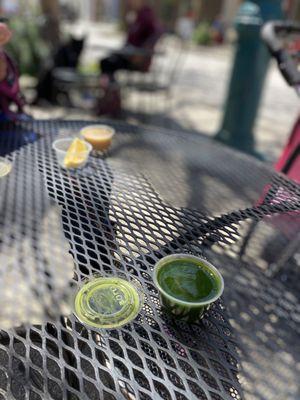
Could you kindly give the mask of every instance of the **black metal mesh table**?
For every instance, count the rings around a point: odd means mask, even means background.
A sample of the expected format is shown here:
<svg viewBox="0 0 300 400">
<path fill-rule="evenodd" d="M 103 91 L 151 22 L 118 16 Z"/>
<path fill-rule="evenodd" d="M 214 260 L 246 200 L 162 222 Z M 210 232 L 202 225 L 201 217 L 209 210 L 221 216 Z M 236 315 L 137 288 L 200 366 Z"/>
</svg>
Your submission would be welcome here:
<svg viewBox="0 0 300 400">
<path fill-rule="evenodd" d="M 176 132 L 139 128 L 125 124 L 116 124 L 118 134 L 110 152 L 105 159 L 92 158 L 85 170 L 76 173 L 61 171 L 51 150 L 51 144 L 60 127 L 78 129 L 87 123 L 73 122 L 40 122 L 1 125 L 0 152 L 13 162 L 13 171 L 5 178 L 0 180 L 0 244 L 3 269 L 0 274 L 2 310 L 0 314 L 1 331 L 0 348 L 0 399 L 227 399 L 294 399 L 298 398 L 299 350 L 296 345 L 299 334 L 300 313 L 297 282 L 288 285 L 279 278 L 268 278 L 263 270 L 268 262 L 268 241 L 262 247 L 265 237 L 288 238 L 296 233 L 299 225 L 300 188 L 265 166 L 196 135 L 187 138 Z M 162 313 L 151 275 L 154 264 L 159 258 L 173 252 L 190 252 L 204 255 L 220 268 L 225 278 L 224 302 L 218 302 L 201 322 L 191 326 L 172 320 Z M 73 285 L 95 274 L 117 273 L 127 278 L 134 277 L 142 283 L 146 298 L 144 309 L 136 321 L 104 337 L 97 331 L 81 324 L 73 316 L 57 318 L 68 313 L 68 300 L 72 271 L 74 271 Z M 260 221 L 241 258 L 240 253 L 250 220 Z M 253 206 L 263 196 L 264 201 Z"/>
</svg>

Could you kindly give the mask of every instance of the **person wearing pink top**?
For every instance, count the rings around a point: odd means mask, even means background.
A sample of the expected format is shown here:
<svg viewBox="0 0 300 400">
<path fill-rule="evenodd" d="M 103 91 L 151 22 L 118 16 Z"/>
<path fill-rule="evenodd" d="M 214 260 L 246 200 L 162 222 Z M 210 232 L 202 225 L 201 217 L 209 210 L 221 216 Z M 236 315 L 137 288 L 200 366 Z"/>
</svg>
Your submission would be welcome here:
<svg viewBox="0 0 300 400">
<path fill-rule="evenodd" d="M 124 52 L 117 52 L 102 60 L 100 64 L 102 73 L 108 75 L 110 79 L 113 79 L 114 72 L 120 69 L 147 70 L 149 68 L 151 61 L 151 56 L 146 57 L 139 52 L 145 49 L 145 53 L 152 50 L 158 39 L 162 35 L 162 30 L 157 18 L 152 8 L 146 4 L 146 2 L 142 0 L 128 0 L 130 10 L 128 17 L 127 37 L 125 43 Z"/>
<path fill-rule="evenodd" d="M 153 49 L 163 31 L 158 19 L 152 9 L 145 0 L 128 0 L 129 11 L 127 21 L 128 25 L 127 30 L 127 35 L 124 47 L 119 51 L 114 53 L 100 61 L 101 73 L 100 83 L 104 93 L 103 97 L 98 101 L 97 114 L 104 114 L 113 115 L 119 113 L 121 105 L 119 89 L 115 81 L 114 75 L 117 70 L 129 70 L 147 72 L 151 63 Z"/>
<path fill-rule="evenodd" d="M 19 79 L 18 72 L 16 67 L 12 60 L 5 51 L 3 46 L 11 40 L 12 33 L 6 24 L 0 21 L 0 120 L 6 120 L 4 119 L 15 120 L 23 111 L 24 101 L 22 97 L 20 92 Z M 14 104 L 16 108 L 16 112 L 11 110 L 11 105 Z"/>
</svg>

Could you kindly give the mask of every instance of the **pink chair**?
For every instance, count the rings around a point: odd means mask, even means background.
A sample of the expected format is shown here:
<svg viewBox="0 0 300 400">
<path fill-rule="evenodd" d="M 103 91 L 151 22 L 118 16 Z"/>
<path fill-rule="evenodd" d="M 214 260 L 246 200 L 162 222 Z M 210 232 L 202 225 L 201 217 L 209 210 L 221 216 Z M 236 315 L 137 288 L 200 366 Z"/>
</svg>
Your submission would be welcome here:
<svg viewBox="0 0 300 400">
<path fill-rule="evenodd" d="M 262 37 L 269 49 L 271 54 L 277 61 L 280 70 L 287 83 L 295 89 L 300 96 L 300 72 L 298 68 L 299 58 L 299 51 L 293 55 L 288 51 L 293 47 L 289 46 L 289 50 L 285 49 L 280 35 L 296 34 L 300 35 L 300 24 L 286 21 L 267 22 L 262 30 Z M 300 238 L 300 212 L 292 212 L 284 215 L 275 216 L 264 220 L 271 226 L 280 233 L 280 237 L 285 237 L 287 243 L 275 261 L 273 260 L 269 266 L 268 272 L 271 274 L 275 273 L 286 264 L 299 248 Z M 274 166 L 275 170 L 284 174 L 297 183 L 300 183 L 300 117 L 295 124 L 289 139 L 279 159 Z M 271 185 L 266 185 L 262 196 L 257 203 L 262 204 L 266 202 L 276 204 L 283 198 L 291 196 L 288 190 L 282 188 L 279 183 L 274 191 L 274 184 L 271 192 Z M 257 222 L 253 222 L 250 226 L 248 231 L 241 246 L 239 254 L 243 257 L 250 241 L 257 227 Z"/>
<path fill-rule="evenodd" d="M 300 183 L 300 119 L 299 117 L 295 124 L 288 142 L 283 151 L 279 159 L 275 165 L 275 169 L 284 173 L 291 179 L 299 183 Z"/>
</svg>

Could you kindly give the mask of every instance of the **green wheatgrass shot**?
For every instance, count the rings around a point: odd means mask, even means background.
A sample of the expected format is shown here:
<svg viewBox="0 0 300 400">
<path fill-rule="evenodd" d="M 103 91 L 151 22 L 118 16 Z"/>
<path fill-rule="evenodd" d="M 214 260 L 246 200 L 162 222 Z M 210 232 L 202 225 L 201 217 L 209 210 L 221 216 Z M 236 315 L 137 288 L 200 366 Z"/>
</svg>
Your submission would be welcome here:
<svg viewBox="0 0 300 400">
<path fill-rule="evenodd" d="M 182 260 L 172 261 L 159 270 L 157 277 L 158 282 L 163 290 L 174 298 L 187 302 L 196 303 L 200 301 L 206 301 L 215 296 L 218 291 L 218 284 L 217 277 L 202 263 L 196 264 L 194 261 L 188 260 Z"/>
<path fill-rule="evenodd" d="M 164 309 L 179 319 L 183 319 L 189 322 L 193 322 L 201 318 L 210 305 L 220 297 L 223 291 L 224 283 L 221 275 L 216 268 L 206 261 L 198 257 L 186 254 L 175 254 L 161 259 L 156 265 L 154 273 L 154 281 L 160 292 L 161 299 Z"/>
</svg>

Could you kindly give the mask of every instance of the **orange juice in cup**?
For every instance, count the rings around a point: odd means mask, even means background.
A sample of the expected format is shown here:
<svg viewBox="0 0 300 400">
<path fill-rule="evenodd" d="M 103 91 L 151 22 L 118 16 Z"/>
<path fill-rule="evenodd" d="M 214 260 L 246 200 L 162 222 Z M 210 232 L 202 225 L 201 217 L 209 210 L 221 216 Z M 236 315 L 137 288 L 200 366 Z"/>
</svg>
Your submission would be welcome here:
<svg viewBox="0 0 300 400">
<path fill-rule="evenodd" d="M 94 150 L 98 151 L 102 151 L 106 150 L 110 147 L 112 140 L 113 137 L 115 133 L 115 130 L 109 126 L 105 125 L 91 125 L 84 127 L 80 132 L 84 139 L 92 145 Z"/>
</svg>

